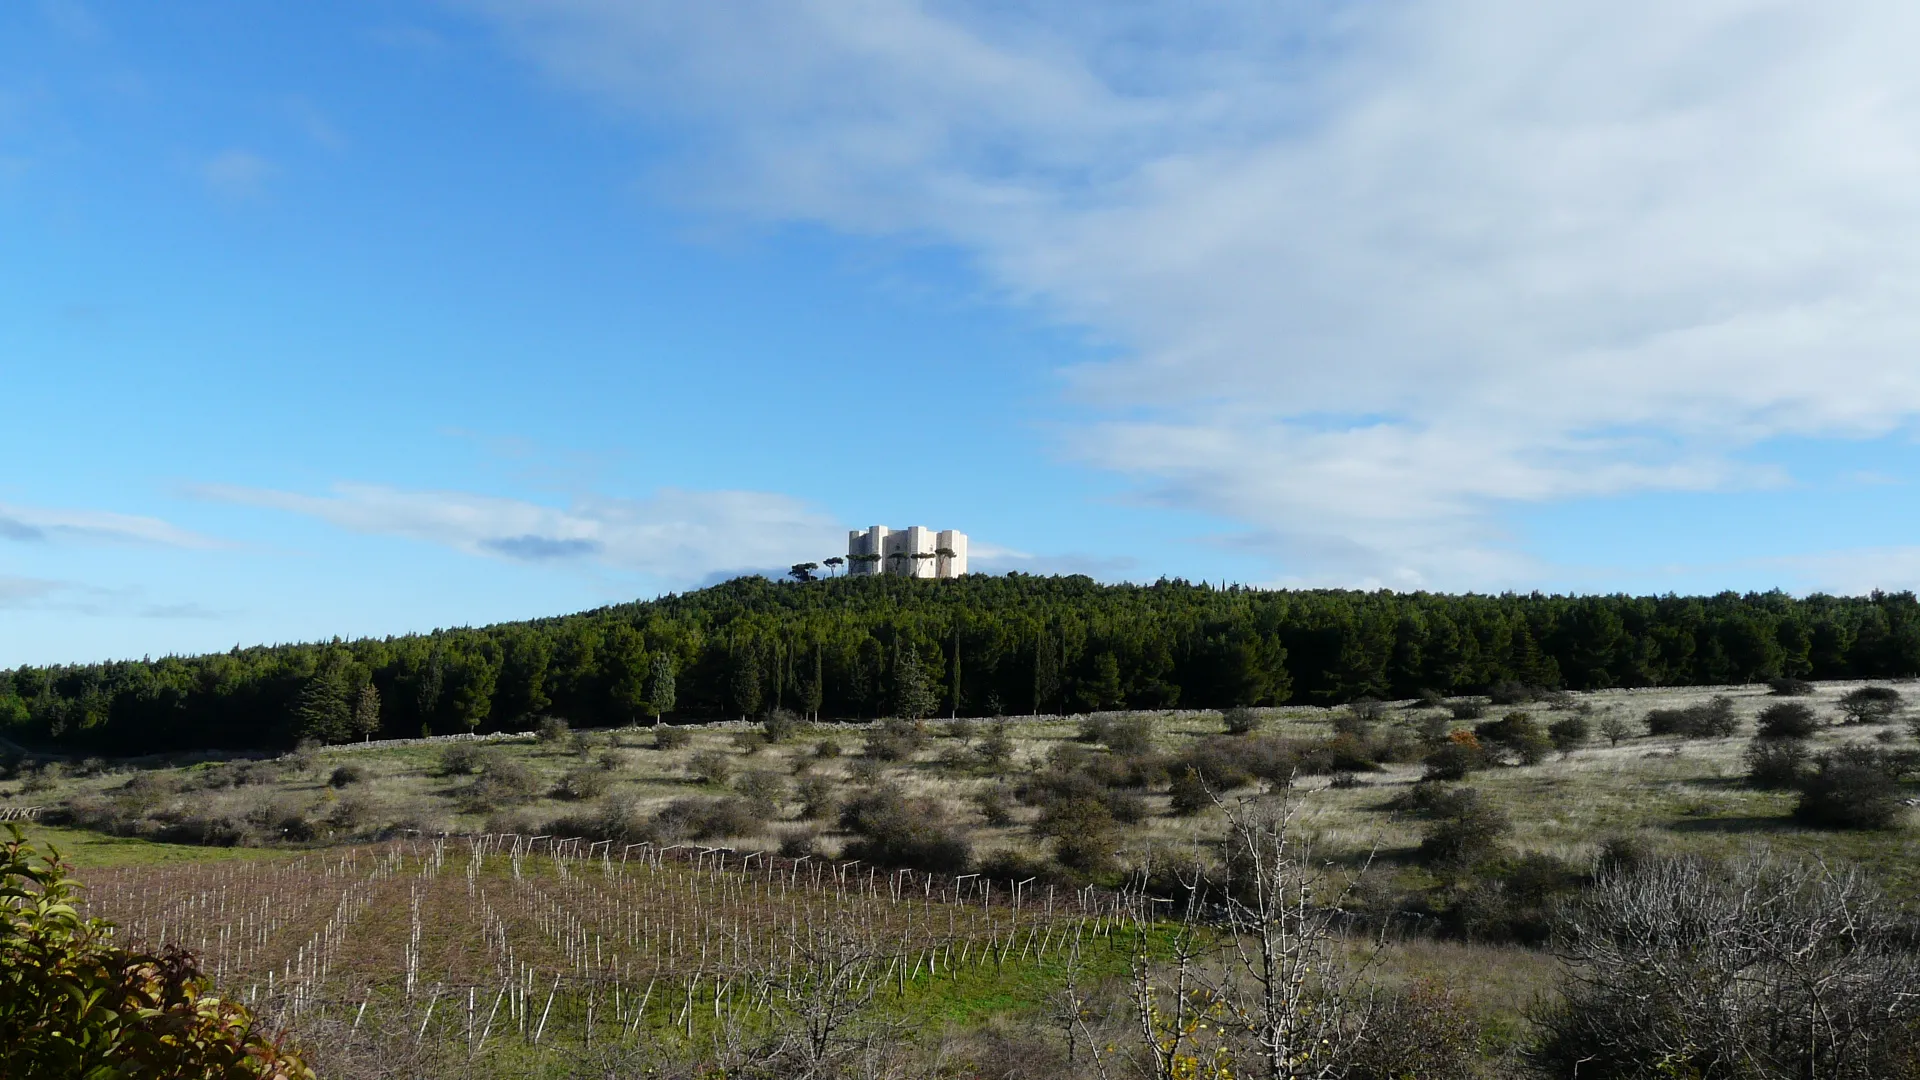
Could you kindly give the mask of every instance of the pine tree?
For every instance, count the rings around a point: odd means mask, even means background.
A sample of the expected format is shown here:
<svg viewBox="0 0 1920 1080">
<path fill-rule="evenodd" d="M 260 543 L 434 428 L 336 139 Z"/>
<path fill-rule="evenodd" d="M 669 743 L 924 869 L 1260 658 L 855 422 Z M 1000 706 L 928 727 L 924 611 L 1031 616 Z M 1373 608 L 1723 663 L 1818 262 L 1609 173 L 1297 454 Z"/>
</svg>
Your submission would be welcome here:
<svg viewBox="0 0 1920 1080">
<path fill-rule="evenodd" d="M 931 678 L 916 649 L 908 646 L 897 655 L 895 675 L 895 711 L 898 716 L 912 720 L 919 720 L 930 714 L 938 706 L 938 697 Z"/>
<path fill-rule="evenodd" d="M 373 733 L 378 733 L 381 724 L 380 707 L 380 698 L 377 688 L 370 682 L 362 686 L 354 698 L 351 719 L 351 733 L 360 735 L 369 742 Z"/>
<path fill-rule="evenodd" d="M 665 652 L 658 652 L 652 659 L 647 691 L 647 704 L 653 714 L 655 725 L 659 723 L 664 714 L 673 710 L 676 703 L 676 682 L 673 658 Z"/>
</svg>

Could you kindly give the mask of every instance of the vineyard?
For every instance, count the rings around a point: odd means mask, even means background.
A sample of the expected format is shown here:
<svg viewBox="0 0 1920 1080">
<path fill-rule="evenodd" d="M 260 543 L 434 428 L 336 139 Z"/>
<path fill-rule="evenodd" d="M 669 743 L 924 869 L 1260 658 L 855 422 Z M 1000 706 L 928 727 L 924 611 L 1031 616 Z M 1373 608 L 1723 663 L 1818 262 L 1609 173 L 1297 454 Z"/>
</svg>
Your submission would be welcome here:
<svg viewBox="0 0 1920 1080">
<path fill-rule="evenodd" d="M 324 1032 L 334 1054 L 353 1050 L 523 1059 L 534 1050 L 569 1058 L 678 1039 L 684 1046 L 786 1014 L 815 1027 L 970 974 L 989 976 L 1101 940 L 1110 946 L 1132 921 L 1115 895 L 878 869 L 861 864 L 697 848 L 490 835 L 464 839 L 413 839 L 339 849 L 299 858 L 105 870 L 92 876 L 88 890 L 90 912 L 113 920 L 132 943 L 182 946 L 198 954 L 222 991 L 261 1009 L 299 1035 Z"/>
</svg>

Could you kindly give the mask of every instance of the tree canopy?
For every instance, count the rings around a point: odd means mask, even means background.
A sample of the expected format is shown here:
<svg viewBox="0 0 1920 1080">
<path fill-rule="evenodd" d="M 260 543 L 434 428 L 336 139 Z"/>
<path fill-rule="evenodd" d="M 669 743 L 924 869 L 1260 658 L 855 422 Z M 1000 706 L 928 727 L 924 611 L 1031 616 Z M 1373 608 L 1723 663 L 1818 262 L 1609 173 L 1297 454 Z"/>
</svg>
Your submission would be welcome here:
<svg viewBox="0 0 1920 1080">
<path fill-rule="evenodd" d="M 564 718 L 576 727 L 626 723 L 651 712 L 691 718 L 737 717 L 784 707 L 830 719 L 888 716 L 905 698 L 970 715 L 1180 706 L 1206 708 L 1483 692 L 1508 681 L 1549 689 L 1741 683 L 1773 678 L 1899 677 L 1920 673 L 1920 605 L 1910 593 L 1795 598 L 1779 592 L 1691 597 L 1499 595 L 1223 588 L 1175 580 L 1105 586 L 1085 577 L 1011 575 L 932 580 L 880 575 L 779 582 L 748 576 L 704 590 L 565 616 L 399 637 L 242 648 L 219 654 L 0 671 L 0 735 L 28 745 L 125 754 L 189 748 L 285 746 L 303 737 L 325 740 L 533 728 L 543 714 Z"/>
</svg>

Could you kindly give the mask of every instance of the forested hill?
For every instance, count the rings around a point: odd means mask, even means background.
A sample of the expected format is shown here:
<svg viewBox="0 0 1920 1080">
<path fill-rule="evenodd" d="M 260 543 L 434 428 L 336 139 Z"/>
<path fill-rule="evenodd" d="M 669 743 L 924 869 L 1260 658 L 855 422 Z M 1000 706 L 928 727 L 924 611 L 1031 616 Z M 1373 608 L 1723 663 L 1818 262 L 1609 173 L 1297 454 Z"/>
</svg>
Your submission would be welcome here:
<svg viewBox="0 0 1920 1080">
<path fill-rule="evenodd" d="M 831 719 L 896 715 L 983 715 L 1121 708 L 1201 707 L 1478 692 L 1504 681 L 1567 689 L 1756 681 L 1782 674 L 1814 678 L 1907 676 L 1920 671 L 1920 607 L 1911 593 L 1796 599 L 1781 593 L 1680 597 L 1407 594 L 1343 591 L 1274 591 L 1169 581 L 1140 586 L 1014 574 L 939 581 L 874 576 L 788 584 L 747 577 L 701 591 L 561 617 L 397 638 L 236 649 L 229 654 L 0 671 L 0 733 L 23 744 L 119 754 L 202 747 L 273 747 L 307 737 L 329 740 L 527 728 L 546 714 L 580 725 L 623 723 L 662 712 L 670 719 L 736 716 L 782 707 Z"/>
</svg>

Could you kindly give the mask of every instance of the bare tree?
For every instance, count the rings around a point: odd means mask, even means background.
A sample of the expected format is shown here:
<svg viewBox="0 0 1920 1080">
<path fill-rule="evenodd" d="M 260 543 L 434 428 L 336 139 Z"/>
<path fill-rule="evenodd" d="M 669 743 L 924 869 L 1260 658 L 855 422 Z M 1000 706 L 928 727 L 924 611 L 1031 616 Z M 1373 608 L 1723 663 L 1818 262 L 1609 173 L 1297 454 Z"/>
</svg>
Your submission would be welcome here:
<svg viewBox="0 0 1920 1080">
<path fill-rule="evenodd" d="M 1299 799 L 1287 795 L 1231 803 L 1215 798 L 1227 819 L 1222 872 L 1215 878 L 1196 872 L 1184 878 L 1185 896 L 1171 898 L 1133 897 L 1139 943 L 1132 975 L 1133 1004 L 1148 1061 L 1142 1063 L 1157 1080 L 1222 1068 L 1273 1079 L 1343 1077 L 1366 1031 L 1376 1002 L 1366 975 L 1381 952 L 1378 940 L 1356 954 L 1348 942 L 1349 912 L 1345 909 L 1355 878 L 1340 882 L 1298 834 Z M 1156 904 L 1178 905 L 1178 927 L 1171 937 L 1171 960 L 1157 964 L 1143 951 Z"/>
</svg>

